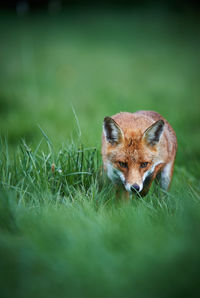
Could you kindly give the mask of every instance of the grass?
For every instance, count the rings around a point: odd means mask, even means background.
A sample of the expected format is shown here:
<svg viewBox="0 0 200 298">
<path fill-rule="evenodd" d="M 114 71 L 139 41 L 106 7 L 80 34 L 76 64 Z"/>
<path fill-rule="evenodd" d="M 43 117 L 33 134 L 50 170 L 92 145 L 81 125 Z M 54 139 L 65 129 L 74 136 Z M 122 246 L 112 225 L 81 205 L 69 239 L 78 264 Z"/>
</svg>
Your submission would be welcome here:
<svg viewBox="0 0 200 298">
<path fill-rule="evenodd" d="M 118 297 L 124 295 L 128 297 L 162 297 L 190 295 L 198 290 L 198 278 L 200 237 L 198 232 L 200 227 L 200 193 L 198 188 L 193 186 L 195 181 L 188 183 L 188 175 L 176 170 L 173 191 L 156 198 L 153 191 L 146 197 L 137 199 L 133 198 L 128 202 L 117 200 L 112 186 L 104 180 L 99 167 L 99 154 L 95 148 L 81 148 L 75 144 L 66 146 L 55 152 L 48 141 L 45 153 L 38 148 L 34 151 L 23 141 L 16 151 L 14 158 L 9 155 L 6 141 L 1 141 L 0 190 L 0 234 L 1 292 L 4 298 L 15 294 L 15 297 L 53 297 L 57 296 L 62 297 L 95 297 L 109 296 Z M 179 184 L 180 179 L 188 184 Z"/>
<path fill-rule="evenodd" d="M 64 13 L 58 16 L 44 15 L 33 15 L 21 17 L 1 14 L 0 38 L 1 42 L 0 61 L 0 124 L 2 137 L 0 143 L 0 291 L 1 297 L 135 297 L 196 297 L 199 291 L 200 239 L 199 234 L 200 224 L 199 135 L 199 50 L 200 46 L 198 28 L 191 17 L 164 13 L 135 11 L 131 12 L 90 12 Z M 176 130 L 179 146 L 171 191 L 157 196 L 153 186 L 146 198 L 116 199 L 114 188 L 101 172 L 100 143 L 103 117 L 122 110 L 134 111 L 140 109 L 153 109 L 163 114 Z"/>
</svg>

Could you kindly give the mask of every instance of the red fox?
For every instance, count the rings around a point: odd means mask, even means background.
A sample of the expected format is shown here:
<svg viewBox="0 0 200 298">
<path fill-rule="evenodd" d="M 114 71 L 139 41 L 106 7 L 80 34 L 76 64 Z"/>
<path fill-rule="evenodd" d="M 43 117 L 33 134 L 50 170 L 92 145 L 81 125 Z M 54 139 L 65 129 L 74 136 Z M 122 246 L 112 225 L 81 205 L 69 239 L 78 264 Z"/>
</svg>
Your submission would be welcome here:
<svg viewBox="0 0 200 298">
<path fill-rule="evenodd" d="M 159 114 L 153 111 L 139 111 L 134 113 L 122 112 L 111 117 L 104 117 L 102 144 L 102 155 L 104 168 L 108 176 L 114 183 L 124 185 L 125 190 L 131 193 L 136 193 L 144 196 L 147 194 L 152 183 L 155 178 L 159 179 L 161 188 L 168 191 L 173 173 L 174 162 L 177 148 L 177 141 L 175 132 L 167 121 Z"/>
</svg>

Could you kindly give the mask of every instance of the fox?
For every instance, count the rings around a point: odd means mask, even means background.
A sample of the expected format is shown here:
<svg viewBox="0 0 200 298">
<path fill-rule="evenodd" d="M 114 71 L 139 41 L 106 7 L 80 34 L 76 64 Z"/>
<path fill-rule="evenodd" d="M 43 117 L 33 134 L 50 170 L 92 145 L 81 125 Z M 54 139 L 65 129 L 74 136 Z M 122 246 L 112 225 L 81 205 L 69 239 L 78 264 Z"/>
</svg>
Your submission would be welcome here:
<svg viewBox="0 0 200 298">
<path fill-rule="evenodd" d="M 105 117 L 103 122 L 102 145 L 101 153 L 102 155 L 103 167 L 109 179 L 116 185 L 121 185 L 128 195 L 135 194 L 143 197 L 146 196 L 154 180 L 158 181 L 160 186 L 163 190 L 168 191 L 172 180 L 175 158 L 177 150 L 177 140 L 175 132 L 167 120 L 155 111 L 146 111 L 142 110 L 133 113 L 125 112 L 121 112 L 110 117 L 109 116 Z"/>
</svg>

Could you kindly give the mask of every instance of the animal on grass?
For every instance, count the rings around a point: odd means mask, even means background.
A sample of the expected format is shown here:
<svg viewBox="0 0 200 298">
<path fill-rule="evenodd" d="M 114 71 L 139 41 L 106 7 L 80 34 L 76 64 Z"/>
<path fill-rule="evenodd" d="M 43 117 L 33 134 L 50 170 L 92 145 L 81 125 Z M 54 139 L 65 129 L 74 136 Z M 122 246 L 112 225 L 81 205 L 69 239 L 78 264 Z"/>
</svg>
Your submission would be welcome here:
<svg viewBox="0 0 200 298">
<path fill-rule="evenodd" d="M 172 178 L 177 146 L 176 134 L 170 124 L 159 114 L 153 111 L 139 111 L 134 113 L 122 112 L 110 117 L 105 117 L 103 125 L 102 148 L 102 156 L 104 168 L 112 182 L 123 187 L 129 193 L 135 193 L 144 197 L 148 192 L 151 185 L 154 180 L 158 181 L 162 189 L 168 191 Z"/>
</svg>

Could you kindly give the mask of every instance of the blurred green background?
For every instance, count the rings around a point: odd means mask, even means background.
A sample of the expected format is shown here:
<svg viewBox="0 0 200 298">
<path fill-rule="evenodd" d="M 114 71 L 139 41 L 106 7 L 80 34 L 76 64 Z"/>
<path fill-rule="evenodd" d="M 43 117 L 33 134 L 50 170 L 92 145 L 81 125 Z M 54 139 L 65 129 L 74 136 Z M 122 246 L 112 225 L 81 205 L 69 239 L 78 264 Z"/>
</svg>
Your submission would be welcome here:
<svg viewBox="0 0 200 298">
<path fill-rule="evenodd" d="M 82 133 L 82 141 L 87 144 L 99 146 L 101 137 L 102 123 L 104 116 L 114 114 L 120 111 L 134 112 L 140 109 L 154 110 L 165 116 L 175 129 L 179 138 L 186 139 L 190 146 L 193 145 L 198 155 L 199 121 L 200 110 L 199 99 L 200 87 L 199 83 L 200 71 L 200 38 L 197 16 L 187 12 L 181 13 L 172 12 L 162 9 L 103 9 L 70 9 L 54 14 L 44 11 L 28 12 L 22 15 L 9 14 L 2 11 L 0 18 L 0 132 L 8 135 L 9 142 L 13 145 L 19 142 L 20 138 L 25 137 L 28 142 L 37 143 L 41 136 L 37 125 L 38 123 L 57 145 L 62 144 L 78 128 L 72 110 L 72 105 L 79 120 Z"/>
<path fill-rule="evenodd" d="M 8 143 L 0 142 L 0 297 L 7 297 L 136 297 L 146 298 L 167 297 L 197 297 L 199 290 L 200 242 L 199 232 L 200 226 L 200 85 L 200 47 L 199 6 L 193 1 L 170 1 L 162 2 L 156 1 L 102 1 L 101 5 L 90 1 L 16 1 L 14 5 L 9 1 L 2 1 L 0 15 L 0 134 L 7 137 Z M 160 197 L 152 189 L 149 195 L 143 199 L 133 199 L 126 203 L 116 200 L 113 186 L 102 179 L 97 158 L 100 150 L 103 117 L 123 111 L 134 112 L 141 109 L 154 110 L 162 114 L 175 129 L 178 140 L 178 152 L 172 186 L 169 194 Z M 38 149 L 37 145 L 43 137 L 38 125 L 43 129 L 53 143 L 53 147 Z M 86 147 L 97 147 L 97 152 L 93 149 L 82 149 Z M 82 176 L 81 171 L 91 174 Z M 20 146 L 22 137 L 26 141 Z M 62 143 L 68 144 L 60 150 Z M 9 149 L 14 155 L 9 155 Z"/>
</svg>

